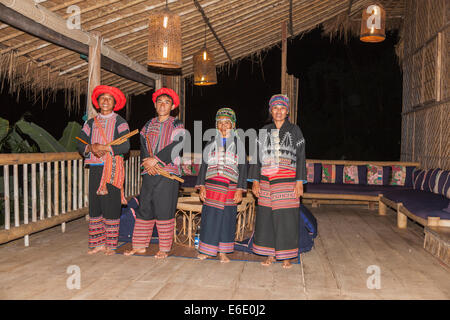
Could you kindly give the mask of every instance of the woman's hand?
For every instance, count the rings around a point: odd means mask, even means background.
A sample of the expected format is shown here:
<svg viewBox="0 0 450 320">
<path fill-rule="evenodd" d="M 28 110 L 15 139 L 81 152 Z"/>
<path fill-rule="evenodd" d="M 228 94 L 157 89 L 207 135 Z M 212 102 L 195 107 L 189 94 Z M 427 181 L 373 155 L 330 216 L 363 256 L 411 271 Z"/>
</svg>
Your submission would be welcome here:
<svg viewBox="0 0 450 320">
<path fill-rule="evenodd" d="M 253 181 L 252 187 L 252 191 L 254 195 L 258 198 L 259 198 L 260 192 L 260 186 L 259 181 L 255 181 L 257 180 Z"/>
<path fill-rule="evenodd" d="M 200 186 L 199 195 L 200 198 L 202 202 L 204 202 L 206 198 L 206 190 L 205 186 Z"/>
<path fill-rule="evenodd" d="M 238 190 L 235 192 L 234 199 L 234 203 L 238 204 L 239 203 L 241 202 L 243 198 L 242 194 L 242 190 Z"/>
<path fill-rule="evenodd" d="M 296 183 L 294 189 L 295 197 L 298 198 L 302 196 L 303 196 L 303 182 L 301 181 L 296 181 Z"/>
</svg>

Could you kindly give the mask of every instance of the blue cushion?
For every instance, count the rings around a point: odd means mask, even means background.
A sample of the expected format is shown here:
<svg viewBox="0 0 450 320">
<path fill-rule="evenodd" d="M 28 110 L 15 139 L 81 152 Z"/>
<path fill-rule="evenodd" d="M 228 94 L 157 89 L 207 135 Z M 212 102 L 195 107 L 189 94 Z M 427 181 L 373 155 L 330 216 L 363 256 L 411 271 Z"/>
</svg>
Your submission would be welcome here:
<svg viewBox="0 0 450 320">
<path fill-rule="evenodd" d="M 384 197 L 385 197 L 395 202 L 401 202 L 405 208 L 414 214 L 421 217 L 425 218 L 428 216 L 438 216 L 446 219 L 450 219 L 450 215 L 443 210 L 449 205 L 449 199 L 445 198 L 444 196 L 435 194 L 430 192 L 408 189 L 410 190 L 393 190 L 383 193 Z"/>
<path fill-rule="evenodd" d="M 314 163 L 314 183 L 321 183 L 322 173 L 322 164 L 320 163 Z"/>
<path fill-rule="evenodd" d="M 336 165 L 336 173 L 335 184 L 339 184 L 342 185 L 343 183 L 343 173 L 344 165 Z"/>
<path fill-rule="evenodd" d="M 309 193 L 330 194 L 343 194 L 366 195 L 376 196 L 379 194 L 392 190 L 405 190 L 408 188 L 401 186 L 391 186 L 369 185 L 343 184 L 341 185 L 325 183 L 315 184 L 309 183 L 305 185 L 304 184 L 305 192 Z"/>
<path fill-rule="evenodd" d="M 413 186 L 413 172 L 416 167 L 414 166 L 407 166 L 406 169 L 405 188 L 406 187 L 412 188 Z"/>
<path fill-rule="evenodd" d="M 383 185 L 389 185 L 389 181 L 391 174 L 392 169 L 391 166 L 383 166 L 383 176 L 382 181 L 383 179 Z"/>
<path fill-rule="evenodd" d="M 421 169 L 415 169 L 413 173 L 413 188 L 417 190 L 421 190 L 421 188 L 424 178 L 425 174 L 425 170 Z"/>
<path fill-rule="evenodd" d="M 358 165 L 358 171 L 359 185 L 367 185 L 367 166 L 365 165 Z"/>
<path fill-rule="evenodd" d="M 181 187 L 195 187 L 197 179 L 197 176 L 182 176 L 182 179 L 184 179 L 184 183 L 181 184 Z"/>
</svg>

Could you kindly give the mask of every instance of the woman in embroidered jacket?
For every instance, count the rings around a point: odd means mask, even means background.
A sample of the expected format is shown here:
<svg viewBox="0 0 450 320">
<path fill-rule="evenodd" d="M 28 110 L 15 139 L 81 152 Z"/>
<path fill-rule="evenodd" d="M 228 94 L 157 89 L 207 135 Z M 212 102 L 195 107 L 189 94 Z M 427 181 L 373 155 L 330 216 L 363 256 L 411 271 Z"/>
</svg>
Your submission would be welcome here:
<svg viewBox="0 0 450 320">
<path fill-rule="evenodd" d="M 242 201 L 242 193 L 247 191 L 247 169 L 245 149 L 244 145 L 235 132 L 236 117 L 234 111 L 229 108 L 221 108 L 216 115 L 216 135 L 205 147 L 203 154 L 203 161 L 199 171 L 196 187 L 200 189 L 199 194 L 201 199 L 204 203 L 202 210 L 198 258 L 203 260 L 210 256 L 216 256 L 219 252 L 220 262 L 230 262 L 226 254 L 234 251 L 234 243 L 236 227 L 237 204 Z"/>
<path fill-rule="evenodd" d="M 167 257 L 172 245 L 175 225 L 175 215 L 178 198 L 179 182 L 158 174 L 157 167 L 161 168 L 167 172 L 177 176 L 181 176 L 180 164 L 184 133 L 183 122 L 170 116 L 170 112 L 179 106 L 179 98 L 174 90 L 167 88 L 160 88 L 151 96 L 156 109 L 157 116 L 146 123 L 140 132 L 141 152 L 141 158 L 143 169 L 143 180 L 140 195 L 140 206 L 136 213 L 136 221 L 133 232 L 132 249 L 123 254 L 132 256 L 136 253 L 144 253 L 149 245 L 155 223 L 158 230 L 159 250 L 155 256 L 159 260 Z"/>
<path fill-rule="evenodd" d="M 262 133 L 259 138 L 257 163 L 250 166 L 249 173 L 249 181 L 253 181 L 252 191 L 258 199 L 253 248 L 254 253 L 269 257 L 261 264 L 267 266 L 276 260 L 283 260 L 283 268 L 289 268 L 293 265 L 289 260 L 298 256 L 298 248 L 299 212 L 300 198 L 303 194 L 303 185 L 306 181 L 305 142 L 302 132 L 298 126 L 289 122 L 287 118 L 289 107 L 289 98 L 284 95 L 274 95 L 269 102 L 269 110 L 274 122 L 263 127 Z"/>
<path fill-rule="evenodd" d="M 94 106 L 101 111 L 97 116 L 86 121 L 80 133 L 79 137 L 89 144 L 78 143 L 78 150 L 85 158 L 85 164 L 89 165 L 89 249 L 88 254 L 93 254 L 101 251 L 108 255 L 114 254 L 114 251 L 117 247 L 121 209 L 121 204 L 126 204 L 123 191 L 124 174 L 123 157 L 131 148 L 128 140 L 119 145 L 107 146 L 110 142 L 130 132 L 127 122 L 115 112 L 123 108 L 127 99 L 118 88 L 100 85 L 94 88 L 91 99 Z"/>
</svg>

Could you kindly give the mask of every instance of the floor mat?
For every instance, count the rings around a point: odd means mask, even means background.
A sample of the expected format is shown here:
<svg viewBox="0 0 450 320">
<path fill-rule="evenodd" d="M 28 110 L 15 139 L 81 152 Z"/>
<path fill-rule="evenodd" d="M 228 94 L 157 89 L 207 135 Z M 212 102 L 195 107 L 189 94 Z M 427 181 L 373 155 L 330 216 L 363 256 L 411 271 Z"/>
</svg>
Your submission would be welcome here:
<svg viewBox="0 0 450 320">
<path fill-rule="evenodd" d="M 198 252 L 195 248 L 184 245 L 178 244 L 174 244 L 171 251 L 169 253 L 169 257 L 180 257 L 196 259 Z M 265 261 L 267 257 L 245 252 L 239 251 L 235 251 L 227 255 L 230 260 L 239 261 L 243 261 L 260 262 Z M 144 254 L 135 254 L 135 256 L 145 256 L 152 257 L 157 253 L 159 249 L 159 245 L 156 243 L 151 243 Z M 116 254 L 122 254 L 126 251 L 132 249 L 132 242 L 126 242 L 120 245 L 119 245 L 116 251 Z M 219 257 L 209 257 L 206 259 L 215 260 L 219 260 Z M 298 259 L 290 261 L 296 265 Z"/>
</svg>

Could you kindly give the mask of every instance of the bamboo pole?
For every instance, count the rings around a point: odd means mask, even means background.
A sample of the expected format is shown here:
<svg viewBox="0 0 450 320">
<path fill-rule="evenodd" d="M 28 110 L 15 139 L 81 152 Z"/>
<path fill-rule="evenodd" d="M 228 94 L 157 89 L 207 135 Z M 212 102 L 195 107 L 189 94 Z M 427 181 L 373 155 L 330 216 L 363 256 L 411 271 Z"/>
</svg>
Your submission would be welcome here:
<svg viewBox="0 0 450 320">
<path fill-rule="evenodd" d="M 86 111 L 88 115 L 88 120 L 94 117 L 98 114 L 92 104 L 91 96 L 93 91 L 95 87 L 101 84 L 101 73 L 100 69 L 101 63 L 101 48 L 103 40 L 102 41 L 101 33 L 97 31 L 91 32 L 91 34 L 95 42 L 89 46 L 88 74 L 88 85 L 87 104 Z"/>
<path fill-rule="evenodd" d="M 19 209 L 20 211 L 19 204 L 19 194 L 18 175 L 18 165 L 14 165 L 13 168 L 13 179 L 14 199 L 14 223 L 15 227 L 18 227 L 20 223 L 20 216 Z"/>
<path fill-rule="evenodd" d="M 32 164 L 31 165 L 31 170 L 32 182 L 31 180 L 32 188 L 32 222 L 36 222 L 37 220 L 37 201 L 36 182 L 36 164 L 34 163 Z"/>
<path fill-rule="evenodd" d="M 10 229 L 10 201 L 9 182 L 9 169 L 8 165 L 3 165 L 4 171 L 4 184 L 5 204 L 5 229 Z"/>
<path fill-rule="evenodd" d="M 66 168 L 65 167 L 65 162 L 64 160 L 60 162 L 61 170 L 61 212 L 62 214 L 66 213 L 66 197 L 65 188 L 66 184 L 65 173 Z"/>
<path fill-rule="evenodd" d="M 77 190 L 77 160 L 72 160 L 73 162 L 73 184 L 72 195 L 73 197 L 72 202 L 73 206 L 73 210 L 77 210 L 78 209 L 77 200 L 77 194 L 76 196 Z"/>
<path fill-rule="evenodd" d="M 71 169 L 72 165 L 72 161 L 70 160 L 68 161 L 67 162 L 67 211 L 71 211 L 73 210 L 72 203 L 72 171 Z"/>
<path fill-rule="evenodd" d="M 40 163 L 39 164 L 39 190 L 40 210 L 40 220 L 46 219 L 45 218 L 45 211 L 44 213 L 45 207 L 45 203 L 44 199 L 45 195 L 44 194 L 45 190 L 44 189 L 44 163 L 42 162 Z"/>
<path fill-rule="evenodd" d="M 59 215 L 59 182 L 58 184 L 59 174 L 58 161 L 55 161 L 54 164 L 54 215 Z"/>
<path fill-rule="evenodd" d="M 24 223 L 27 224 L 28 224 L 29 220 L 28 211 L 28 166 L 29 165 L 25 164 L 23 166 L 23 199 Z"/>
<path fill-rule="evenodd" d="M 28 224 L 29 222 L 28 209 L 28 169 L 27 164 L 23 164 L 23 194 L 24 202 L 23 206 L 24 210 L 24 224 Z M 29 236 L 27 233 L 24 238 L 24 244 L 27 248 L 29 245 Z"/>
<path fill-rule="evenodd" d="M 83 161 L 81 160 L 75 160 L 78 161 L 78 176 L 79 174 L 78 181 L 78 207 L 81 208 L 83 207 L 83 169 L 82 164 L 83 166 Z"/>
<path fill-rule="evenodd" d="M 51 162 L 47 162 L 47 217 L 50 218 L 51 216 Z"/>
</svg>

